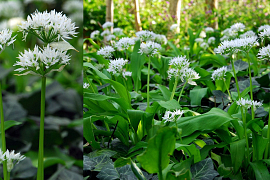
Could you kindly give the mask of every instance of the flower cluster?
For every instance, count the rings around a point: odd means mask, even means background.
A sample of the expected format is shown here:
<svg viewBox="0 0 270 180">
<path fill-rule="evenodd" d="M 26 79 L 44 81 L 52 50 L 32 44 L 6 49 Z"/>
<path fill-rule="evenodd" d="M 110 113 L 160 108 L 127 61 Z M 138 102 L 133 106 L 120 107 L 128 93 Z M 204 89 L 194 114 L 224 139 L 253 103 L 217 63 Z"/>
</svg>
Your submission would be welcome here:
<svg viewBox="0 0 270 180">
<path fill-rule="evenodd" d="M 210 37 L 208 40 L 208 44 L 215 44 L 215 37 Z"/>
<path fill-rule="evenodd" d="M 75 23 L 72 23 L 70 18 L 67 18 L 66 15 L 62 14 L 62 12 L 57 13 L 54 9 L 50 12 L 46 12 L 48 11 L 41 12 L 37 11 L 29 16 L 27 17 L 27 21 L 23 21 L 19 27 L 20 31 L 24 32 L 23 33 L 24 41 L 29 33 L 36 35 L 39 38 L 44 42 L 47 43 L 58 41 L 61 39 L 59 38 L 66 39 L 71 39 L 70 35 L 71 36 L 76 37 L 74 36 L 78 33 L 74 30 L 76 30 Z"/>
<path fill-rule="evenodd" d="M 270 38 L 270 28 L 266 28 L 268 29 L 263 29 L 265 30 L 258 35 L 263 39 L 264 38 Z"/>
<path fill-rule="evenodd" d="M 214 29 L 211 27 L 206 27 L 205 30 L 206 33 L 210 33 L 214 32 Z"/>
<path fill-rule="evenodd" d="M 208 43 L 204 42 L 203 41 L 200 45 L 200 47 L 204 49 L 205 50 L 209 47 Z"/>
<path fill-rule="evenodd" d="M 172 26 L 171 24 L 170 30 L 172 31 L 176 30 L 179 26 L 178 24 L 173 24 Z"/>
<path fill-rule="evenodd" d="M 91 39 L 97 39 L 99 36 L 100 32 L 97 30 L 96 30 L 92 32 L 90 36 Z"/>
<path fill-rule="evenodd" d="M 193 69 L 189 68 L 189 63 L 185 56 L 179 56 L 181 57 L 176 57 L 171 60 L 169 64 L 172 67 L 167 71 L 168 75 L 168 78 L 171 79 L 171 77 L 178 77 L 183 81 L 187 80 L 186 81 L 190 84 L 192 85 L 196 85 L 196 83 L 192 80 L 196 79 L 199 79 L 200 77 L 197 72 L 196 73 Z"/>
<path fill-rule="evenodd" d="M 155 36 L 155 41 L 158 43 L 163 44 L 167 44 L 167 40 L 168 41 L 165 35 L 157 34 Z"/>
<path fill-rule="evenodd" d="M 123 37 L 125 38 L 121 38 L 118 42 L 116 42 L 115 46 L 119 51 L 124 50 L 126 50 L 131 46 L 135 44 L 135 40 L 127 37 Z"/>
<path fill-rule="evenodd" d="M 106 46 L 97 51 L 97 55 L 101 55 L 105 58 L 111 58 L 112 56 L 112 52 L 116 51 L 115 50 L 113 47 L 109 46 Z"/>
<path fill-rule="evenodd" d="M 253 101 L 246 99 L 240 98 L 237 102 L 236 100 L 237 105 L 238 105 L 247 109 L 248 109 L 253 106 L 254 110 L 255 109 L 258 107 L 262 106 L 262 103 L 261 102 Z"/>
<path fill-rule="evenodd" d="M 151 41 L 155 39 L 156 34 L 154 32 L 146 30 L 141 31 L 137 32 L 136 31 L 136 36 L 140 38 L 141 40 L 142 41 L 146 41 L 144 42 L 148 41 Z"/>
<path fill-rule="evenodd" d="M 251 30 L 246 32 L 245 33 L 240 35 L 239 37 L 241 38 L 252 37 L 257 37 L 255 33 Z"/>
<path fill-rule="evenodd" d="M 269 45 L 265 47 L 263 47 L 261 48 L 258 53 L 258 58 L 261 59 L 270 59 L 270 45 Z"/>
<path fill-rule="evenodd" d="M 109 28 L 114 26 L 115 25 L 111 22 L 105 22 L 102 26 L 103 29 Z"/>
<path fill-rule="evenodd" d="M 203 38 L 197 38 L 196 37 L 195 42 L 200 43 L 204 42 Z"/>
<path fill-rule="evenodd" d="M 185 111 L 177 110 L 175 111 L 166 111 L 162 119 L 165 120 L 165 124 L 167 121 L 171 121 L 171 122 L 176 120 L 177 117 L 177 119 L 181 117 L 182 117 L 182 116 L 184 112 Z"/>
<path fill-rule="evenodd" d="M 4 154 L 1 149 L 0 151 L 0 161 L 1 163 L 6 160 L 7 162 L 7 171 L 10 172 L 11 172 L 12 168 L 13 170 L 14 164 L 14 163 L 18 164 L 21 161 L 25 159 L 25 156 L 24 156 L 19 153 L 15 154 L 14 150 L 10 152 L 9 151 L 8 149 Z"/>
<path fill-rule="evenodd" d="M 236 38 L 237 37 L 239 32 L 243 32 L 245 28 L 245 25 L 241 23 L 236 23 L 229 28 L 225 29 L 222 33 L 224 35 L 221 39 L 221 41 L 232 39 Z"/>
<path fill-rule="evenodd" d="M 157 43 L 150 41 L 145 42 L 147 43 L 142 42 L 140 46 L 139 53 L 142 54 L 153 56 L 153 55 L 158 53 L 159 50 L 161 50 L 161 45 Z"/>
<path fill-rule="evenodd" d="M 116 36 L 111 34 L 111 35 L 106 36 L 106 40 L 109 41 L 110 41 L 116 38 Z"/>
<path fill-rule="evenodd" d="M 119 28 L 114 28 L 113 31 L 113 33 L 117 36 L 123 35 L 123 29 Z"/>
<path fill-rule="evenodd" d="M 13 65 L 15 66 L 19 66 L 21 67 L 15 70 L 21 73 L 17 75 L 22 75 L 31 74 L 44 76 L 50 72 L 55 71 L 61 71 L 64 67 L 64 66 L 68 64 L 70 60 L 70 56 L 68 55 L 66 51 L 59 51 L 58 49 L 52 48 L 48 45 L 42 49 L 39 49 L 37 45 L 36 45 L 34 49 L 34 51 L 29 50 L 25 50 L 24 53 L 20 53 L 19 58 L 18 56 L 19 61 L 18 61 Z"/>
<path fill-rule="evenodd" d="M 111 35 L 111 31 L 110 31 L 107 29 L 105 30 L 101 33 L 101 36 L 104 36 L 102 37 L 106 36 Z"/>
<path fill-rule="evenodd" d="M 214 80 L 223 80 L 223 78 L 227 75 L 225 75 L 227 71 L 228 71 L 226 66 L 223 66 L 223 67 L 216 69 L 213 73 L 211 78 Z"/>
<path fill-rule="evenodd" d="M 24 15 L 23 10 L 23 4 L 19 1 L 0 1 L 0 17 L 8 18 L 17 17 L 22 17 Z"/>
<path fill-rule="evenodd" d="M 89 83 L 84 83 L 83 86 L 83 88 L 87 89 L 90 85 Z"/>
<path fill-rule="evenodd" d="M 123 58 L 117 58 L 119 59 L 112 60 L 110 61 L 109 68 L 107 70 L 108 72 L 112 72 L 114 75 L 118 73 L 122 74 L 124 76 L 122 77 L 131 76 L 132 73 L 130 72 L 125 71 L 124 67 L 128 62 L 128 60 L 124 60 Z"/>
<path fill-rule="evenodd" d="M 263 25 L 258 28 L 258 32 L 260 32 L 266 29 L 269 29 L 270 27 L 270 25 Z"/>
<path fill-rule="evenodd" d="M 228 41 L 228 40 L 222 42 L 221 45 L 218 46 L 218 48 L 215 48 L 214 51 L 219 54 L 228 55 L 238 51 L 247 51 L 251 48 L 257 44 L 257 37 L 255 36 L 256 37 L 251 37 L 240 39 L 236 39 Z"/>
<path fill-rule="evenodd" d="M 0 53 L 4 50 L 6 46 L 8 46 L 14 43 L 15 39 L 16 36 L 12 37 L 12 31 L 7 29 L 3 29 L 5 30 L 0 31 Z"/>
</svg>

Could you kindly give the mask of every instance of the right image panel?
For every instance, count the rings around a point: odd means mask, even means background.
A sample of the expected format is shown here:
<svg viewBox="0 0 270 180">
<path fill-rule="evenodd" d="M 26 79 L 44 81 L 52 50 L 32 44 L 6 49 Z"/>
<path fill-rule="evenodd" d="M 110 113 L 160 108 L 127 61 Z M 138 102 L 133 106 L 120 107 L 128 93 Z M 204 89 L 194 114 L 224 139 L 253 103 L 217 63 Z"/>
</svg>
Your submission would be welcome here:
<svg viewBox="0 0 270 180">
<path fill-rule="evenodd" d="M 84 0 L 83 53 L 83 167 L 84 179 L 119 180 L 197 180 L 270 179 L 270 127 L 270 90 L 270 0 L 171 0 L 167 1 L 155 0 Z"/>
</svg>

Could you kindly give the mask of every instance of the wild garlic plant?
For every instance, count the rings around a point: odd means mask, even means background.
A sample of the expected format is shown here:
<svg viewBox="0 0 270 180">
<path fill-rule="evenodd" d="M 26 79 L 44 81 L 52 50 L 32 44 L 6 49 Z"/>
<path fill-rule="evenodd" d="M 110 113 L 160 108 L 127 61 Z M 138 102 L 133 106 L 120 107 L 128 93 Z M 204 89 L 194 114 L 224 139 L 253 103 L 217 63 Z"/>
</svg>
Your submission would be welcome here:
<svg viewBox="0 0 270 180">
<path fill-rule="evenodd" d="M 23 34 L 24 41 L 29 33 L 34 35 L 45 43 L 45 47 L 40 47 L 35 44 L 34 50 L 26 50 L 18 56 L 18 60 L 13 66 L 19 67 L 14 71 L 18 71 L 18 75 L 24 75 L 31 74 L 35 75 L 40 76 L 42 80 L 41 93 L 41 104 L 40 123 L 39 146 L 38 161 L 38 165 L 37 180 L 44 180 L 44 129 L 45 107 L 46 79 L 47 75 L 51 72 L 56 71 L 60 72 L 69 62 L 71 57 L 67 52 L 68 49 L 75 49 L 64 39 L 71 39 L 72 37 L 76 37 L 77 32 L 76 31 L 77 28 L 70 18 L 60 12 L 53 10 L 49 12 L 45 11 L 40 13 L 37 9 L 35 12 L 27 17 L 27 21 L 23 21 L 19 27 L 19 29 Z"/>
<path fill-rule="evenodd" d="M 194 70 L 190 68 L 189 67 L 190 63 L 186 57 L 185 56 L 175 57 L 174 57 L 174 58 L 170 60 L 169 65 L 172 67 L 167 71 L 168 75 L 168 77 L 170 80 L 173 76 L 175 79 L 174 86 L 171 95 L 170 99 L 171 101 L 174 97 L 174 96 L 179 80 L 180 80 L 185 83 L 184 84 L 181 90 L 178 100 L 179 103 L 184 89 L 187 83 L 193 85 L 197 85 L 195 81 L 193 81 L 200 78 L 200 77 L 198 73 Z"/>
<path fill-rule="evenodd" d="M 5 30 L 0 31 L 0 55 L 5 48 L 5 47 L 9 46 L 14 43 L 16 35 L 12 37 L 12 31 L 8 29 L 3 29 Z M 5 152 L 6 150 L 6 143 L 5 134 L 4 117 L 3 105 L 2 92 L 2 81 L 0 81 L 0 105 L 1 123 L 1 134 L 2 148 L 2 152 Z M 4 180 L 6 180 L 8 177 L 7 166 L 7 162 L 5 161 L 3 161 L 3 168 Z"/>
<path fill-rule="evenodd" d="M 147 84 L 147 107 L 151 106 L 150 105 L 149 85 L 150 81 L 150 72 L 151 60 L 151 56 L 155 56 L 153 55 L 158 54 L 158 50 L 159 52 L 162 48 L 161 45 L 152 41 L 147 41 L 146 43 L 144 42 L 141 43 L 140 48 L 138 53 L 143 54 L 148 57 L 148 67 Z M 147 31 L 141 31 L 136 33 L 136 35 L 140 38 L 144 40 L 149 40 L 153 38 L 155 34 L 153 32 Z"/>
</svg>

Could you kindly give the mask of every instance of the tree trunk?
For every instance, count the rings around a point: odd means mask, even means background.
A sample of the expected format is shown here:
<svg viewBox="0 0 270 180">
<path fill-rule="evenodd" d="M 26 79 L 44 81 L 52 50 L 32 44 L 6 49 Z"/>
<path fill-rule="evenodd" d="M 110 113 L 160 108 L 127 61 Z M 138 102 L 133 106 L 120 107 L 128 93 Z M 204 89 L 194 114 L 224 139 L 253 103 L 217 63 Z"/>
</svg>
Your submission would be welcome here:
<svg viewBox="0 0 270 180">
<path fill-rule="evenodd" d="M 170 4 L 169 9 L 170 14 L 173 20 L 176 20 L 176 22 L 178 25 L 180 27 L 181 7 L 181 0 L 170 0 Z M 178 33 L 180 32 L 180 28 L 179 27 L 177 30 L 177 34 Z"/>
<path fill-rule="evenodd" d="M 213 29 L 218 29 L 218 18 L 216 14 L 214 12 L 215 8 L 217 11 L 218 7 L 218 0 L 205 0 L 206 4 L 206 8 L 205 9 L 206 13 L 213 14 L 215 15 L 214 19 L 214 23 L 210 25 L 212 26 L 211 27 L 215 28 Z"/>
<path fill-rule="evenodd" d="M 106 22 L 113 22 L 114 12 L 114 5 L 113 0 L 106 0 Z M 111 27 L 111 32 L 113 28 L 114 27 Z"/>
<path fill-rule="evenodd" d="M 142 30 L 140 17 L 139 8 L 139 1 L 138 0 L 134 0 L 135 10 L 134 12 L 135 16 L 135 25 L 136 31 L 141 31 Z"/>
</svg>

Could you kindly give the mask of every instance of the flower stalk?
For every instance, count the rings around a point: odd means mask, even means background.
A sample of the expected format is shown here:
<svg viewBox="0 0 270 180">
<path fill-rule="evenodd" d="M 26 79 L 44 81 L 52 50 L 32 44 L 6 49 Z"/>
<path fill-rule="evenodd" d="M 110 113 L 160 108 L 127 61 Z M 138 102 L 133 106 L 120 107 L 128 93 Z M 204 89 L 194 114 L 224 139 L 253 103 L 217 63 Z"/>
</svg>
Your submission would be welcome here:
<svg viewBox="0 0 270 180">
<path fill-rule="evenodd" d="M 147 83 L 147 109 L 150 105 L 149 98 L 150 100 L 149 90 L 150 76 L 150 68 L 151 58 L 149 55 L 148 68 Z"/>
</svg>

